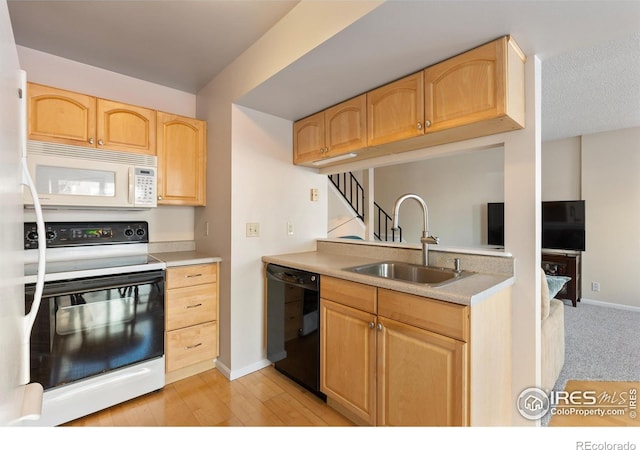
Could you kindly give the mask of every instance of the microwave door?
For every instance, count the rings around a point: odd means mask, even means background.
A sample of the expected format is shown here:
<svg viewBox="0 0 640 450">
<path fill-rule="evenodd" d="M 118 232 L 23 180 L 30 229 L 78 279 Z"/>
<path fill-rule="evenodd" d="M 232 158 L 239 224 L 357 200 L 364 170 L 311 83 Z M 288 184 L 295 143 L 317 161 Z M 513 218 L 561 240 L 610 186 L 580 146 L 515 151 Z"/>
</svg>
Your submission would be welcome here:
<svg viewBox="0 0 640 450">
<path fill-rule="evenodd" d="M 129 166 L 105 162 L 95 162 L 44 155 L 29 157 L 29 166 L 42 206 L 47 207 L 65 206 L 70 207 L 129 207 L 133 206 L 129 201 Z M 25 204 L 32 204 L 32 200 L 25 197 Z"/>
</svg>

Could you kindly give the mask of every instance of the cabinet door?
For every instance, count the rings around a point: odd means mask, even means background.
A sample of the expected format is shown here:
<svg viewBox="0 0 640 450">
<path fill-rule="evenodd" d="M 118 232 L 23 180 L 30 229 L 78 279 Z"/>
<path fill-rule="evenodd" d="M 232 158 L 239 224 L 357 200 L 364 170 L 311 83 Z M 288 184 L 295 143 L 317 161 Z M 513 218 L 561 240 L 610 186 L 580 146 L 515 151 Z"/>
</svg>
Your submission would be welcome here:
<svg viewBox="0 0 640 450">
<path fill-rule="evenodd" d="M 313 115 L 297 121 L 293 125 L 293 146 L 294 164 L 298 164 L 318 160 L 324 156 L 325 152 L 325 125 L 324 110 Z"/>
<path fill-rule="evenodd" d="M 368 145 L 373 146 L 423 135 L 424 107 L 424 88 L 423 73 L 419 72 L 381 87 L 367 93 L 367 123 Z"/>
<path fill-rule="evenodd" d="M 320 319 L 321 326 L 320 363 L 320 390 L 343 408 L 367 424 L 375 425 L 375 355 L 376 339 L 374 326 L 375 320 L 374 315 L 321 298 Z"/>
<path fill-rule="evenodd" d="M 28 97 L 28 139 L 66 144 L 95 147 L 96 101 L 95 97 L 32 83 L 28 83 L 27 93 Z"/>
<path fill-rule="evenodd" d="M 132 152 L 150 155 L 156 155 L 156 111 L 149 109 L 98 98 L 97 103 L 97 120 L 96 125 L 97 147 L 113 150 Z"/>
<path fill-rule="evenodd" d="M 415 426 L 458 426 L 467 424 L 467 351 L 465 343 L 434 333 L 379 316 L 378 349 L 377 359 L 378 369 L 377 383 L 378 425 Z"/>
<path fill-rule="evenodd" d="M 325 110 L 325 142 L 328 150 L 326 156 L 337 156 L 348 152 L 365 148 L 367 143 L 366 128 L 366 94 L 364 94 L 334 106 Z"/>
<path fill-rule="evenodd" d="M 427 125 L 425 132 L 433 132 L 497 117 L 505 114 L 506 102 L 506 39 L 499 39 L 425 69 L 425 118 Z"/>
<path fill-rule="evenodd" d="M 158 112 L 157 141 L 158 167 L 158 204 L 167 205 L 187 205 L 202 206 L 206 204 L 206 122 L 200 120 L 188 118 L 162 112 Z"/>
</svg>

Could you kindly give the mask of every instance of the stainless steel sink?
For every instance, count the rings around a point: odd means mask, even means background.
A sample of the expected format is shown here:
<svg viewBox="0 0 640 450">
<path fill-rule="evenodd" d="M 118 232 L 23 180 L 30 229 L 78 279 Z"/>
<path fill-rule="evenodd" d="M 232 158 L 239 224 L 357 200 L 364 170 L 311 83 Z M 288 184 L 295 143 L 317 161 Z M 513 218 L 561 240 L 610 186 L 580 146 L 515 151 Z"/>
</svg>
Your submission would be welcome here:
<svg viewBox="0 0 640 450">
<path fill-rule="evenodd" d="M 388 261 L 346 268 L 344 270 L 377 277 L 433 286 L 440 286 L 454 282 L 474 274 L 474 272 L 466 271 L 461 271 L 457 272 L 453 269 L 420 265 L 401 262 Z"/>
</svg>

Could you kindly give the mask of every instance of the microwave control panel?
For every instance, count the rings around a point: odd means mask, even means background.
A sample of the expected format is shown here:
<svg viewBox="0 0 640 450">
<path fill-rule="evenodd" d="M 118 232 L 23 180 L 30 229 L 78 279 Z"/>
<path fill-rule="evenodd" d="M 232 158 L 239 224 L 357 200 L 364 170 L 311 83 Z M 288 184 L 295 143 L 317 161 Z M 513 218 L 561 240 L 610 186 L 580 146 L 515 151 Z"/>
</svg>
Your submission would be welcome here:
<svg viewBox="0 0 640 450">
<path fill-rule="evenodd" d="M 154 207 L 157 205 L 156 196 L 157 181 L 155 171 L 155 169 L 149 168 L 142 168 L 136 167 L 134 176 L 135 206 L 141 206 Z"/>
</svg>

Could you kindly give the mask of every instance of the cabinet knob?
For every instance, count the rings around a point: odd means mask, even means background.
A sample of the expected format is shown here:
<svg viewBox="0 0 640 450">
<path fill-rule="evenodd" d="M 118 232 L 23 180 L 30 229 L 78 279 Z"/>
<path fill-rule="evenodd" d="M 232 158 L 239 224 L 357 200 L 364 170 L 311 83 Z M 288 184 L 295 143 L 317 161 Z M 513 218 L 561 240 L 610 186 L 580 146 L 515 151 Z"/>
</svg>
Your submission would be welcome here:
<svg viewBox="0 0 640 450">
<path fill-rule="evenodd" d="M 103 145 L 103 140 L 101 139 L 98 140 L 98 145 Z"/>
<path fill-rule="evenodd" d="M 423 126 L 422 127 L 422 123 L 418 122 L 417 124 L 417 128 L 418 130 L 422 130 Z"/>
<path fill-rule="evenodd" d="M 429 128 L 432 124 L 430 120 L 426 120 L 425 123 L 425 127 Z"/>
<path fill-rule="evenodd" d="M 377 325 L 377 329 L 378 331 L 382 331 L 383 327 L 381 323 L 378 323 Z"/>
<path fill-rule="evenodd" d="M 369 329 L 373 329 L 375 326 L 374 322 L 369 322 Z"/>
<path fill-rule="evenodd" d="M 90 143 L 88 144 L 94 144 L 95 140 L 94 142 L 94 138 L 89 138 L 88 142 Z"/>
<path fill-rule="evenodd" d="M 162 200 L 162 196 L 160 195 L 159 194 L 157 198 L 159 199 L 157 200 Z"/>
</svg>

